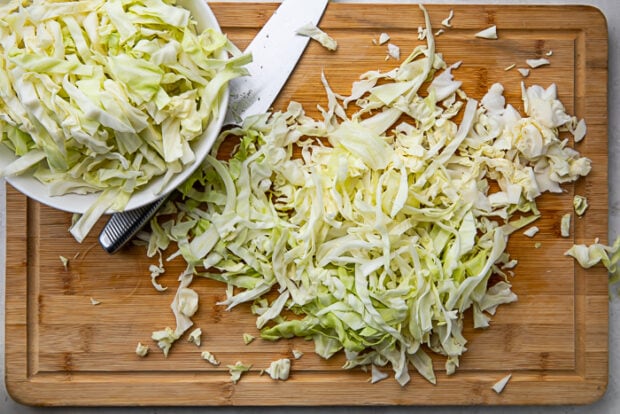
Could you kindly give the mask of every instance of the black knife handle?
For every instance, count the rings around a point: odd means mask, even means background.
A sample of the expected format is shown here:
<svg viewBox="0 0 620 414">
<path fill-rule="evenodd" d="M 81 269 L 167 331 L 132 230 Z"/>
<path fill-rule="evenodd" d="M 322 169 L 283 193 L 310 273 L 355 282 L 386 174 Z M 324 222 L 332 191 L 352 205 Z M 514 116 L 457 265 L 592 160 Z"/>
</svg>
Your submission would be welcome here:
<svg viewBox="0 0 620 414">
<path fill-rule="evenodd" d="M 111 254 L 115 253 L 135 236 L 149 221 L 166 201 L 169 197 L 163 197 L 150 204 L 134 209 L 122 212 L 112 214 L 99 236 L 99 242 L 106 252 Z"/>
</svg>

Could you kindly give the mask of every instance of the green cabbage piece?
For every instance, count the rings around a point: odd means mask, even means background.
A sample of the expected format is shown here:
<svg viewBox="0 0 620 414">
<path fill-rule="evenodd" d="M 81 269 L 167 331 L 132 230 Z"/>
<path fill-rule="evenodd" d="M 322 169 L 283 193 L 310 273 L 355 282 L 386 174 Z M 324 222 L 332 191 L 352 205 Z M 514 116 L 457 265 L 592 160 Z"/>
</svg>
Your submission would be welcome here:
<svg viewBox="0 0 620 414">
<path fill-rule="evenodd" d="M 296 30 L 296 33 L 300 35 L 307 36 L 319 42 L 321 45 L 329 50 L 334 51 L 337 49 L 337 41 L 313 24 L 311 23 L 307 23 L 301 27 Z"/>
<path fill-rule="evenodd" d="M 271 362 L 269 367 L 265 371 L 272 379 L 277 380 L 286 380 L 289 378 L 291 363 L 290 359 L 286 358 L 283 358 L 278 360 Z"/>
<path fill-rule="evenodd" d="M 179 337 L 172 328 L 166 327 L 165 329 L 152 332 L 152 339 L 157 342 L 158 347 L 161 349 L 165 357 L 167 357 L 170 349 L 172 345 Z"/>
<path fill-rule="evenodd" d="M 201 358 L 202 358 L 207 361 L 212 365 L 214 366 L 218 366 L 221 364 L 220 363 L 212 353 L 208 351 L 205 351 L 201 352 Z"/>
<path fill-rule="evenodd" d="M 164 176 L 166 181 L 196 159 L 190 144 L 200 137 L 219 110 L 222 94 L 228 81 L 245 73 L 243 67 L 250 57 L 240 53 L 225 36 L 211 28 L 198 32 L 188 10 L 178 7 L 173 0 L 85 0 L 78 2 L 63 2 L 10 0 L 0 7 L 0 142 L 19 157 L 13 164 L 2 166 L 0 175 L 7 176 L 31 171 L 37 179 L 46 184 L 51 195 L 100 192 L 98 200 L 70 230 L 80 242 L 106 210 L 123 210 L 132 193 L 157 177 Z"/>
<path fill-rule="evenodd" d="M 396 68 L 388 72 L 366 72 L 353 87 L 350 98 L 334 94 L 323 75 L 328 105 L 320 108 L 322 120 L 307 117 L 301 105 L 292 101 L 286 110 L 247 118 L 241 126 L 221 133 L 219 142 L 229 139 L 238 142 L 230 159 L 218 159 L 217 149 L 179 190 L 181 196 L 152 221 L 152 236 L 146 238 L 150 255 L 174 241 L 179 250 L 170 257 L 182 256 L 195 275 L 223 282 L 228 287 L 222 305 L 230 309 L 249 302 L 264 340 L 301 337 L 314 341 L 315 352 L 326 359 L 342 351 L 346 357 L 345 369 L 361 366 L 390 366 L 399 385 L 410 382 L 410 367 L 433 384 L 436 380 L 431 354 L 444 355 L 447 374 L 454 373 L 468 341 L 463 335 L 466 311 L 471 310 L 475 328 L 486 328 L 499 306 L 518 300 L 503 269 L 516 265 L 506 250 L 509 235 L 540 218 L 535 198 L 587 173 L 573 165 L 590 165 L 559 138 L 557 125 L 546 126 L 506 105 L 501 85 L 495 85 L 480 102 L 467 97 L 451 73 L 458 65 L 448 66 L 436 52 L 428 15 L 424 9 L 427 28 L 427 45 L 416 49 Z M 538 89 L 523 97 L 536 107 L 536 114 L 552 113 L 556 121 L 563 118 L 551 88 L 538 100 Z M 461 113 L 458 125 L 453 119 Z"/>
<path fill-rule="evenodd" d="M 599 264 L 603 265 L 607 269 L 610 274 L 610 284 L 617 283 L 620 279 L 620 266 L 617 265 L 620 263 L 620 236 L 610 245 L 601 244 L 598 240 L 590 245 L 582 244 L 576 244 L 566 251 L 565 255 L 573 257 L 583 268 L 589 268 Z"/>
<path fill-rule="evenodd" d="M 575 212 L 578 216 L 582 216 L 585 212 L 587 209 L 589 205 L 588 204 L 587 198 L 584 196 L 578 195 L 574 195 L 573 201 L 573 205 Z"/>
<path fill-rule="evenodd" d="M 231 377 L 231 381 L 235 384 L 239 381 L 243 373 L 247 372 L 251 369 L 252 365 L 251 364 L 247 365 L 241 362 L 242 361 L 238 361 L 233 365 L 227 365 Z M 206 358 L 209 362 L 213 363 L 210 358 Z M 218 364 L 213 364 L 216 365 Z"/>
</svg>

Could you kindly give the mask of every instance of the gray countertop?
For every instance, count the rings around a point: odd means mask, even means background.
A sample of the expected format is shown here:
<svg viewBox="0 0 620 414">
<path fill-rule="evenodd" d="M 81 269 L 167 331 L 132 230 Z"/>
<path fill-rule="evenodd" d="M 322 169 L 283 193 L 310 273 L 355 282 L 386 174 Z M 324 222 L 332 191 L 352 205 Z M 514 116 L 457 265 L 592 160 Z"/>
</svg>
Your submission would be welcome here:
<svg viewBox="0 0 620 414">
<path fill-rule="evenodd" d="M 620 233 L 620 186 L 614 184 L 620 182 L 620 117 L 616 116 L 620 111 L 620 2 L 616 0 L 562 1 L 539 0 L 535 1 L 503 0 L 502 4 L 588 4 L 596 6 L 605 14 L 608 23 L 609 43 L 609 78 L 608 85 L 609 107 L 609 204 L 609 239 L 613 241 Z M 383 407 L 379 409 L 386 413 L 404 413 L 412 410 L 437 413 L 521 413 L 525 414 L 544 413 L 620 413 L 620 352 L 616 351 L 620 345 L 620 299 L 610 303 L 609 350 L 609 379 L 607 392 L 602 399 L 591 405 L 585 406 L 538 406 L 516 407 L 435 407 L 431 408 L 393 407 Z M 240 407 L 205 408 L 197 407 L 176 408 L 172 407 L 92 408 L 69 407 L 55 408 L 25 407 L 12 400 L 5 388 L 4 346 L 5 340 L 4 323 L 5 295 L 5 269 L 3 263 L 0 267 L 0 414 L 49 412 L 114 414 L 123 413 L 142 413 L 147 414 L 162 413 L 231 413 L 235 412 L 248 413 L 261 413 L 316 412 L 317 408 L 298 408 L 270 407 L 266 408 Z M 6 196 L 4 183 L 0 181 L 0 259 L 4 263 L 6 251 Z M 367 407 L 339 407 L 334 409 L 320 408 L 321 412 L 348 413 L 376 412 L 379 408 Z M 333 2 L 353 2 L 376 3 L 382 0 L 360 0 L 354 1 L 337 0 Z M 499 2 L 479 0 L 458 3 L 490 4 Z M 458 1 L 446 1 L 430 0 L 425 3 L 451 4 Z M 390 0 L 384 2 L 397 3 L 417 3 L 409 0 Z"/>
</svg>

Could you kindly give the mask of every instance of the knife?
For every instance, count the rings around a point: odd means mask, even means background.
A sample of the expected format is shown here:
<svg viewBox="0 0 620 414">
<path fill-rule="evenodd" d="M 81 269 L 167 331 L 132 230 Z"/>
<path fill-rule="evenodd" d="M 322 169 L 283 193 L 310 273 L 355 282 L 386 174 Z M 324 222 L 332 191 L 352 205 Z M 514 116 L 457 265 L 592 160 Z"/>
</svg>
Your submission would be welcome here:
<svg viewBox="0 0 620 414">
<path fill-rule="evenodd" d="M 229 102 L 224 122 L 225 126 L 238 125 L 248 116 L 264 113 L 268 110 L 289 77 L 311 38 L 295 34 L 298 29 L 309 22 L 317 26 L 329 0 L 284 0 L 246 49 L 245 53 L 252 53 L 253 61 L 245 67 L 250 75 L 231 80 L 229 84 Z M 149 221 L 166 201 L 168 197 L 162 197 L 151 204 L 131 210 L 112 214 L 99 236 L 100 245 L 109 253 L 115 253 L 138 233 Z"/>
</svg>

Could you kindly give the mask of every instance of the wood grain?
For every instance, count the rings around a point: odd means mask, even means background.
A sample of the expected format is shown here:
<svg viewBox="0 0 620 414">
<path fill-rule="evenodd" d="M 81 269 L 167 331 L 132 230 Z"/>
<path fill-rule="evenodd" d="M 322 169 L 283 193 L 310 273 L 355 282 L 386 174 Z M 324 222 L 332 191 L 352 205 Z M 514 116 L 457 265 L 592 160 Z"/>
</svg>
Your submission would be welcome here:
<svg viewBox="0 0 620 414">
<path fill-rule="evenodd" d="M 607 382 L 608 291 L 606 270 L 598 267 L 585 271 L 562 253 L 574 243 L 591 243 L 595 237 L 607 242 L 607 30 L 604 16 L 594 8 L 578 6 L 428 6 L 434 28 L 454 9 L 453 27 L 437 38 L 437 49 L 449 63 L 464 61 L 454 75 L 464 81 L 463 90 L 478 100 L 495 81 L 505 85 L 507 100 L 521 111 L 519 73 L 503 69 L 514 63 L 523 68 L 526 59 L 539 57 L 552 50 L 551 65 L 534 70 L 524 82 L 546 86 L 555 81 L 567 110 L 587 120 L 588 136 L 576 148 L 594 161 L 590 176 L 566 188 L 566 194 L 541 196 L 540 249 L 534 249 L 534 240 L 516 233 L 507 248 L 519 262 L 512 283 L 520 301 L 500 308 L 488 330 L 473 330 L 469 319 L 465 331 L 468 349 L 455 376 L 443 375 L 442 360 L 436 357 L 437 385 L 432 385 L 413 373 L 411 383 L 401 388 L 393 379 L 370 385 L 368 374 L 358 370 L 342 371 L 343 356 L 324 361 L 313 353 L 312 343 L 298 340 L 244 344 L 241 336 L 246 332 L 257 335 L 254 318 L 244 305 L 228 313 L 215 303 L 225 297 L 224 286 L 204 279 L 194 283 L 202 302 L 194 321 L 204 331 L 201 349 L 183 341 L 176 343 L 167 359 L 157 350 L 142 359 L 133 352 L 138 341 L 154 346 L 150 338 L 151 331 L 175 324 L 169 307 L 183 263 L 171 261 L 160 283 L 172 288 L 160 294 L 151 287 L 148 266 L 155 261 L 147 258 L 142 248 L 133 247 L 113 256 L 106 255 L 95 240 L 102 223 L 82 245 L 75 242 L 67 232 L 72 215 L 46 207 L 7 188 L 6 333 L 6 383 L 10 394 L 21 403 L 37 405 L 306 405 L 582 404 L 594 401 L 604 393 Z M 322 70 L 336 93 L 349 94 L 351 83 L 365 70 L 390 69 L 398 63 L 385 60 L 386 49 L 371 42 L 385 31 L 405 54 L 419 43 L 416 29 L 424 23 L 418 5 L 330 4 L 320 26 L 340 42 L 337 52 L 329 52 L 313 41 L 273 107 L 280 110 L 292 99 L 302 102 L 310 115 L 317 115 L 316 104 L 327 105 L 320 80 Z M 273 12 L 276 4 L 211 4 L 225 33 L 243 48 Z M 586 195 L 591 205 L 584 217 L 574 220 L 572 238 L 559 237 L 559 218 L 570 210 L 574 193 Z M 258 373 L 276 359 L 288 356 L 293 348 L 306 353 L 293 363 L 291 379 L 278 383 Z M 225 366 L 240 360 L 254 367 L 237 385 L 232 384 Z M 493 24 L 497 25 L 500 38 L 495 41 L 475 39 L 474 33 Z M 223 363 L 217 369 L 199 358 L 201 350 L 211 350 Z M 504 392 L 498 396 L 490 387 L 507 373 L 514 374 Z M 71 259 L 67 269 L 63 268 L 59 254 Z M 102 302 L 92 306 L 90 298 Z"/>
</svg>

